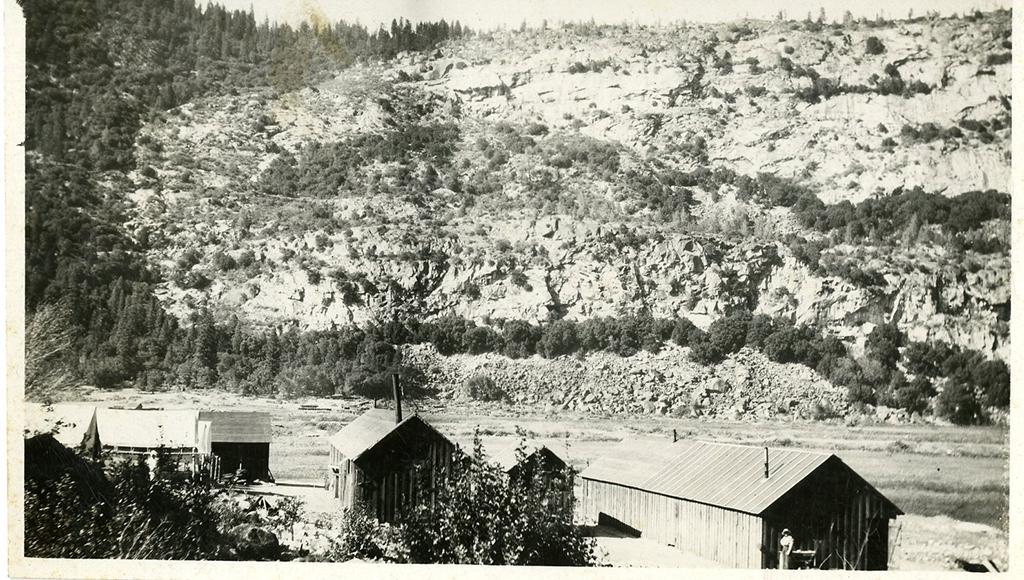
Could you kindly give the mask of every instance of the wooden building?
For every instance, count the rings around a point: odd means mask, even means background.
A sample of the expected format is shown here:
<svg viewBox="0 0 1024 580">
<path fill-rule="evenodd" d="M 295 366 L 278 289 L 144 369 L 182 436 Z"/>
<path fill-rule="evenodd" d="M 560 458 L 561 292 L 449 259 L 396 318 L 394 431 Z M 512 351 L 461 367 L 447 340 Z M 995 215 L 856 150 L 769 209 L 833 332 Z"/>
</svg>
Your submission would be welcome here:
<svg viewBox="0 0 1024 580">
<path fill-rule="evenodd" d="M 274 481 L 270 468 L 271 420 L 269 412 L 222 411 L 204 411 L 199 413 L 199 421 L 210 423 L 210 451 L 218 460 L 219 472 L 215 476 L 232 473 L 244 473 L 246 480 Z"/>
<path fill-rule="evenodd" d="M 429 493 L 444 475 L 459 452 L 455 444 L 416 414 L 403 419 L 399 400 L 396 410 L 370 409 L 329 438 L 328 490 L 343 508 L 353 508 L 360 504 L 365 506 L 382 522 L 394 521 L 423 493 Z"/>
<path fill-rule="evenodd" d="M 501 467 L 512 479 L 531 483 L 535 477 L 539 477 L 547 489 L 555 488 L 562 493 L 563 505 L 568 506 L 572 500 L 574 479 L 567 465 L 568 451 L 564 446 L 554 444 L 527 443 L 523 456 L 519 456 L 514 447 L 506 448 L 502 451 L 493 455 L 490 460 Z"/>
<path fill-rule="evenodd" d="M 885 570 L 888 565 L 890 520 L 903 513 L 834 454 L 683 440 L 677 441 L 627 441 L 581 472 L 584 511 L 588 521 L 621 526 L 640 535 L 732 568 L 778 568 L 781 531 L 788 528 L 796 542 L 791 565 L 828 569 Z"/>
<path fill-rule="evenodd" d="M 490 461 L 502 467 L 505 472 L 514 477 L 519 476 L 529 477 L 538 470 L 542 470 L 547 473 L 556 473 L 563 472 L 567 467 L 567 463 L 562 457 L 566 455 L 565 450 L 553 445 L 534 443 L 527 443 L 524 450 L 525 454 L 522 458 L 518 457 L 514 447 L 508 447 L 490 457 Z"/>
</svg>

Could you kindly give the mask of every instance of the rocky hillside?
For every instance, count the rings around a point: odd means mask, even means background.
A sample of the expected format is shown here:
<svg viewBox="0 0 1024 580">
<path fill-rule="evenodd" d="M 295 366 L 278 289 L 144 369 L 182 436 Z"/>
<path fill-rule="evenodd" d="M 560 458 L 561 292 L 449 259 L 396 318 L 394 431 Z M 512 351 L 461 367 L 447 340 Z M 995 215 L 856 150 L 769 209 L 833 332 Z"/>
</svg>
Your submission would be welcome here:
<svg viewBox="0 0 1024 580">
<path fill-rule="evenodd" d="M 329 81 L 300 90 L 240 89 L 237 96 L 203 98 L 170 110 L 142 128 L 135 147 L 140 169 L 106 185 L 112 190 L 131 189 L 130 230 L 151 248 L 147 259 L 163 276 L 159 299 L 180 317 L 203 307 L 261 325 L 322 329 L 409 314 L 424 318 L 452 312 L 484 323 L 504 318 L 542 321 L 648 311 L 660 317 L 686 316 L 703 328 L 736 306 L 821 326 L 858 349 L 876 324 L 894 321 L 913 341 L 938 340 L 1008 358 L 1009 220 L 983 215 L 966 227 L 948 224 L 972 212 L 957 205 L 938 218 L 872 215 L 867 205 L 921 191 L 953 200 L 969 190 L 1010 191 L 1010 14 L 975 17 L 824 26 L 805 22 L 759 22 L 661 27 L 583 27 L 482 34 L 445 44 L 439 50 L 348 68 Z M 808 217 L 805 193 L 852 216 L 837 228 Z M 600 400 L 597 372 L 566 361 L 567 381 Z M 675 404 L 659 395 L 650 404 Z"/>
</svg>

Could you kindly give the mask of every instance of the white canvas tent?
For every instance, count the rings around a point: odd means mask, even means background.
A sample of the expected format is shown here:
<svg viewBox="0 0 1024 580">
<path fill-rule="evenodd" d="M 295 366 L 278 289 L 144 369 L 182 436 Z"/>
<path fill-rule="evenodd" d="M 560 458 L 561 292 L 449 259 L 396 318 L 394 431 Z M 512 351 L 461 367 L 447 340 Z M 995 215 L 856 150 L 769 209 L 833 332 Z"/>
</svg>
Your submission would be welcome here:
<svg viewBox="0 0 1024 580">
<path fill-rule="evenodd" d="M 71 449 L 80 449 L 87 448 L 91 452 L 99 449 L 99 441 L 97 435 L 97 408 L 92 405 L 63 404 L 45 405 L 34 403 L 25 403 L 25 430 L 27 436 L 49 432 L 58 442 Z"/>
<path fill-rule="evenodd" d="M 104 446 L 124 451 L 139 450 L 151 450 L 160 448 L 175 451 L 203 453 L 202 448 L 209 447 L 209 425 L 205 427 L 206 445 L 202 443 L 201 435 L 202 431 L 198 418 L 199 412 L 194 410 L 98 409 L 97 414 L 97 421 L 102 440 Z"/>
</svg>

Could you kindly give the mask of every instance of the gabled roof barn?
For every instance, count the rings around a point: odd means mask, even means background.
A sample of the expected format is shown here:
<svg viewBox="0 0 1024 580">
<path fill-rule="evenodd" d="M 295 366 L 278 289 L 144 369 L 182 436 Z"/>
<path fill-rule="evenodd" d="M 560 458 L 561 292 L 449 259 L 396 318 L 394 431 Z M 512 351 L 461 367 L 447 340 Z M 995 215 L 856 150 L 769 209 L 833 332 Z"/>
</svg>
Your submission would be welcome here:
<svg viewBox="0 0 1024 580">
<path fill-rule="evenodd" d="M 765 477 L 765 447 L 760 447 L 690 440 L 670 441 L 637 440 L 624 442 L 582 472 L 582 478 L 630 487 L 667 496 L 757 515 L 762 514 L 791 490 L 827 463 L 853 471 L 834 454 L 787 448 L 768 448 L 768 477 Z M 886 499 L 893 510 L 903 513 Z"/>
</svg>

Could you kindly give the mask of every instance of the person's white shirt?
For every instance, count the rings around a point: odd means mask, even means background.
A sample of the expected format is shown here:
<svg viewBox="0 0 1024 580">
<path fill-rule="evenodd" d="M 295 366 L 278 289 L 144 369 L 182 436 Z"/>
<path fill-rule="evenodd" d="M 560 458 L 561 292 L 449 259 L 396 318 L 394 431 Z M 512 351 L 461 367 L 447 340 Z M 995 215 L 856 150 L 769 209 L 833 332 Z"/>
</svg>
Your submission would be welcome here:
<svg viewBox="0 0 1024 580">
<path fill-rule="evenodd" d="M 782 550 L 785 554 L 790 554 L 792 551 L 794 542 L 792 535 L 783 535 L 780 541 L 780 546 Z"/>
</svg>

